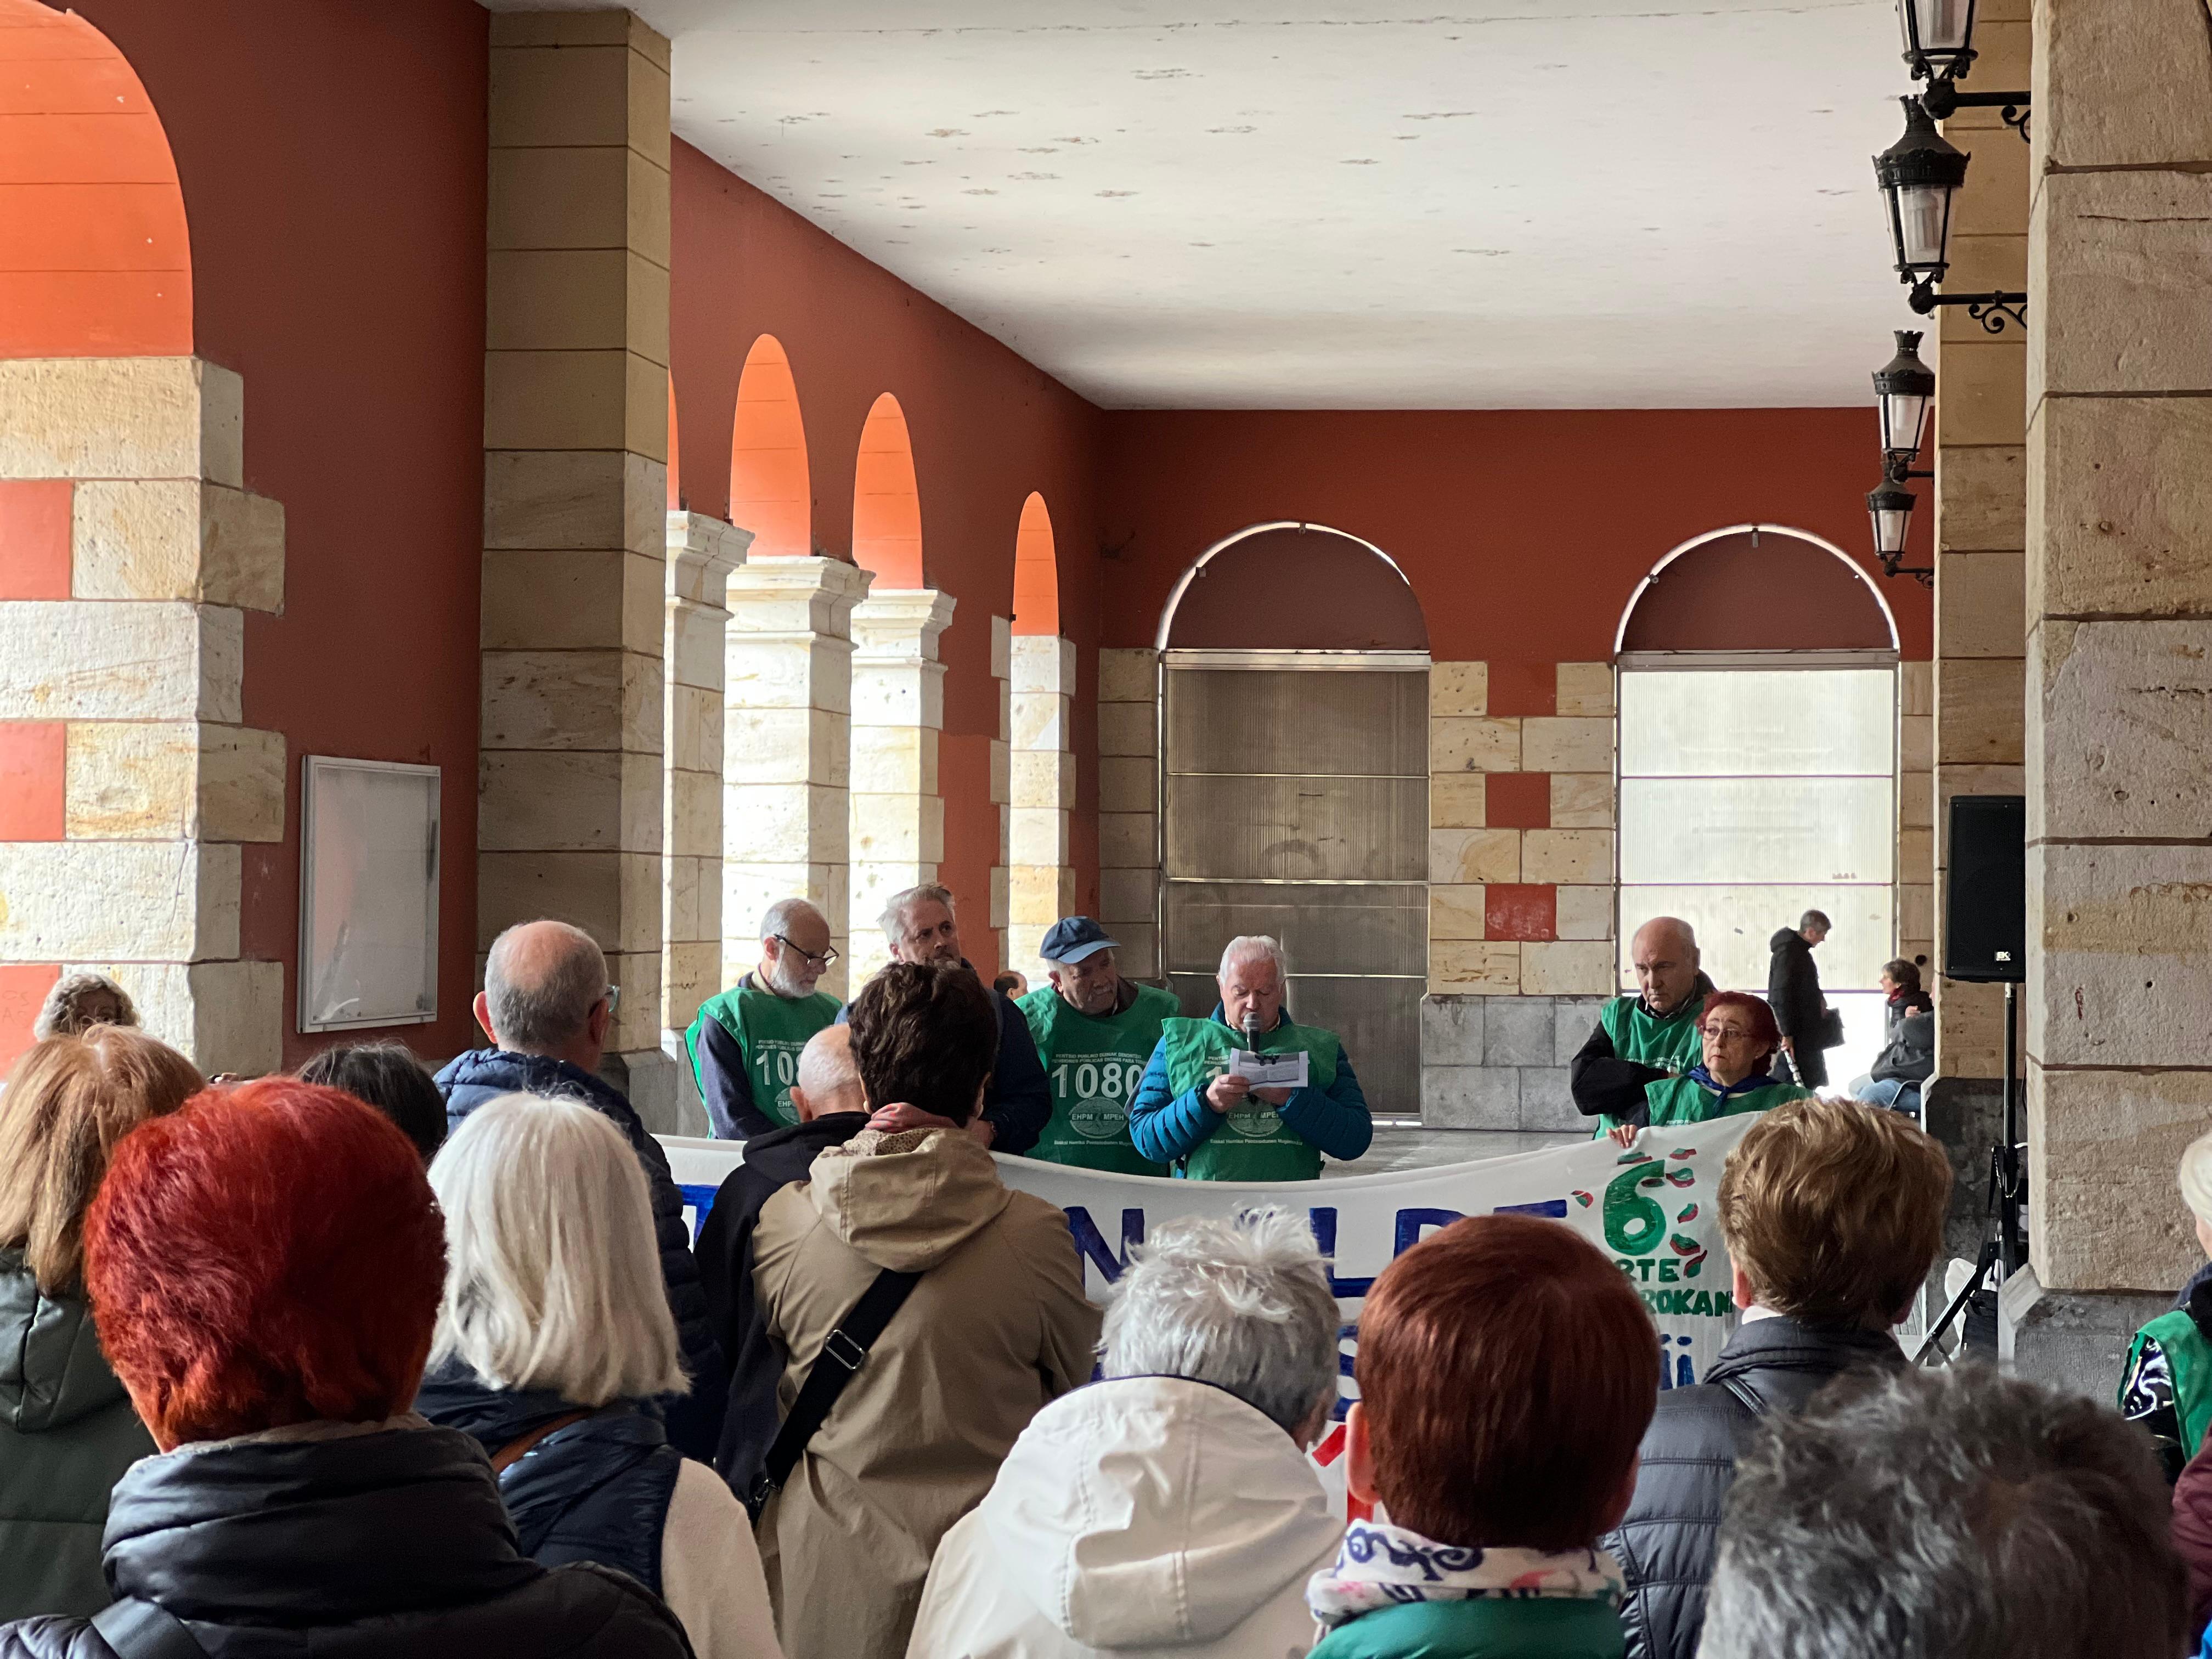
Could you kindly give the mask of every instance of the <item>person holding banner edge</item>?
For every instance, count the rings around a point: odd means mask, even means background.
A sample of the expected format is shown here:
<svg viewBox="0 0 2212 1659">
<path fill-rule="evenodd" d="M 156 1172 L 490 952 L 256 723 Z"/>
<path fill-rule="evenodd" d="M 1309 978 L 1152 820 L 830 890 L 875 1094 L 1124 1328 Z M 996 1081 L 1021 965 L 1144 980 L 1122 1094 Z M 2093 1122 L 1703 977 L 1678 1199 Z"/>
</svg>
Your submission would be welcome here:
<svg viewBox="0 0 2212 1659">
<path fill-rule="evenodd" d="M 1370 1111 L 1340 1039 L 1334 1032 L 1291 1022 L 1285 1008 L 1286 963 L 1280 944 L 1267 935 L 1234 938 L 1223 952 L 1217 981 L 1220 999 L 1209 1019 L 1166 1018 L 1129 1112 L 1131 1136 L 1137 1152 L 1192 1179 L 1273 1182 L 1318 1179 L 1324 1154 L 1346 1162 L 1364 1155 L 1373 1138 Z M 1304 1084 L 1255 1084 L 1241 1069 L 1270 1056 L 1284 1056 L 1302 1069 Z"/>
<path fill-rule="evenodd" d="M 1060 920 L 1047 932 L 1039 948 L 1051 982 L 1018 999 L 1048 1078 L 1053 1116 L 1029 1156 L 1050 1162 L 1126 1174 L 1164 1176 L 1166 1167 L 1139 1154 L 1130 1136 L 1129 1105 L 1166 1019 L 1180 1013 L 1172 993 L 1127 980 L 1118 973 L 1118 942 L 1090 916 Z"/>
<path fill-rule="evenodd" d="M 1618 996 L 1607 1002 L 1595 1028 L 1571 1062 L 1569 1089 L 1580 1112 L 1598 1117 L 1600 1134 L 1626 1125 L 1640 1127 L 1650 1122 L 1647 1086 L 1688 1071 L 1700 1059 L 1700 1038 L 1695 1024 L 1715 985 L 1701 970 L 1699 951 L 1691 924 L 1679 918 L 1660 915 L 1644 922 L 1632 938 L 1631 961 L 1640 989 L 1636 996 Z"/>
<path fill-rule="evenodd" d="M 703 1002 L 684 1037 L 687 1053 L 714 1139 L 746 1139 L 800 1121 L 791 1098 L 799 1056 L 811 1036 L 834 1022 L 841 1006 L 838 998 L 815 988 L 822 975 L 836 959 L 828 921 L 813 904 L 794 896 L 775 903 L 761 916 L 759 964 L 734 987 Z"/>
</svg>

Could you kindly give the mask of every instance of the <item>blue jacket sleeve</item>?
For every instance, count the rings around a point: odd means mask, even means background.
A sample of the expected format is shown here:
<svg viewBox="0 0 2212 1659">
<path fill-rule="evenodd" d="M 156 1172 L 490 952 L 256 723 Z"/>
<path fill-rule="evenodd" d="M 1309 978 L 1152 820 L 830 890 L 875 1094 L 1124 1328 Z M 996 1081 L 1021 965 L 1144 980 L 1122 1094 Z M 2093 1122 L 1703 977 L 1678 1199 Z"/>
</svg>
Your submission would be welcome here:
<svg viewBox="0 0 2212 1659">
<path fill-rule="evenodd" d="M 1340 1046 L 1334 1077 L 1326 1091 L 1310 1087 L 1296 1090 L 1279 1110 L 1280 1120 L 1295 1133 L 1331 1158 L 1344 1161 L 1357 1159 L 1369 1149 L 1372 1135 L 1371 1116 L 1347 1055 Z"/>
<path fill-rule="evenodd" d="M 1194 1089 L 1177 1097 L 1172 1095 L 1163 1041 L 1152 1051 L 1129 1109 L 1129 1121 L 1133 1141 L 1140 1155 L 1157 1163 L 1170 1163 L 1188 1155 L 1212 1135 L 1223 1120 L 1205 1103 L 1201 1091 Z"/>
<path fill-rule="evenodd" d="M 697 1082 L 714 1139 L 744 1139 L 780 1127 L 756 1106 L 742 1050 L 737 1040 L 717 1021 L 709 1017 L 702 1023 L 698 1050 Z"/>
<path fill-rule="evenodd" d="M 1023 1012 L 1002 994 L 994 992 L 1000 1024 L 998 1054 L 992 1080 L 987 1091 L 982 1116 L 994 1126 L 993 1151 L 1012 1154 L 1025 1152 L 1036 1146 L 1052 1114 L 1048 1080 Z"/>
</svg>

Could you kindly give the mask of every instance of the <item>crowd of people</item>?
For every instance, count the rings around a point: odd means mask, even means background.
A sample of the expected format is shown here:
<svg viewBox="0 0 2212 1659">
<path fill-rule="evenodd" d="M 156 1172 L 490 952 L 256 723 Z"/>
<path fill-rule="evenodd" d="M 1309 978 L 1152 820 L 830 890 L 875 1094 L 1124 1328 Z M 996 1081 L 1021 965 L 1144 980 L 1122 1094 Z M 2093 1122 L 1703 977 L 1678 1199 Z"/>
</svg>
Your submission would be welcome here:
<svg viewBox="0 0 2212 1659">
<path fill-rule="evenodd" d="M 1010 1000 L 963 959 L 950 894 L 901 894 L 884 920 L 896 958 L 842 1007 L 816 988 L 834 955 L 820 915 L 797 900 L 769 912 L 759 968 L 704 1010 L 686 1041 L 714 1127 L 746 1144 L 693 1242 L 665 1151 L 599 1070 L 617 992 L 590 936 L 552 920 L 511 927 L 492 946 L 476 1012 L 492 1042 L 431 1075 L 398 1045 L 341 1047 L 290 1075 L 213 1083 L 136 1024 L 128 997 L 95 975 L 62 982 L 0 1103 L 0 1659 L 255 1659 L 274 1654 L 842 1659 L 1654 1659 L 2191 1653 L 2212 1602 L 2212 1354 L 2197 1282 L 2138 1344 L 2130 1385 L 2163 1411 L 2122 1413 L 1971 1366 L 1915 1371 L 1893 1337 L 1940 1256 L 1952 1166 L 1911 1116 L 1775 1078 L 1788 1037 L 1767 1001 L 1713 989 L 1686 926 L 1662 918 L 1632 941 L 1638 992 L 1610 1002 L 1572 1069 L 1574 1096 L 1615 1135 L 1755 1111 L 1722 1170 L 1716 1202 L 1741 1321 L 1701 1382 L 1665 1389 L 1652 1317 L 1626 1275 L 1575 1229 L 1525 1213 L 1456 1219 L 1395 1256 L 1364 1298 L 1347 1400 L 1338 1291 L 1301 1211 L 1265 1206 L 1155 1228 L 1095 1307 L 1062 1212 L 1007 1182 L 1002 1153 L 1190 1179 L 1301 1180 L 1368 1146 L 1368 1111 L 1340 1038 L 1290 1018 L 1275 941 L 1233 941 L 1210 1019 L 1121 975 L 1105 930 L 1071 917 L 1046 939 L 1048 983 Z M 2212 1255 L 2212 1136 L 2182 1178 Z M 1327 1496 L 1308 1452 L 1337 1425 L 1348 1516 Z"/>
</svg>

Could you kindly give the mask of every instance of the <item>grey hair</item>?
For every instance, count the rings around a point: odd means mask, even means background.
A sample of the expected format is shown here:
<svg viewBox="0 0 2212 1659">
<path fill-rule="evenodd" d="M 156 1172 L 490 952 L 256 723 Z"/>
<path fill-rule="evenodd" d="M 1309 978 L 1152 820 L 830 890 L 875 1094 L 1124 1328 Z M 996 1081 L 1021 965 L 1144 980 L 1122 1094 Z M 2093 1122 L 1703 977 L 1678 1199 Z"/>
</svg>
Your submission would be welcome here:
<svg viewBox="0 0 2212 1659">
<path fill-rule="evenodd" d="M 926 902 L 939 902 L 957 915 L 956 902 L 950 890 L 936 884 L 922 884 L 895 893 L 887 902 L 879 919 L 879 927 L 894 945 L 903 942 L 907 915 L 917 904 Z"/>
<path fill-rule="evenodd" d="M 759 938 L 763 942 L 787 933 L 794 922 L 805 915 L 827 922 L 818 908 L 802 897 L 788 897 L 772 903 L 762 915 L 759 926 Z"/>
<path fill-rule="evenodd" d="M 1267 1206 L 1230 1218 L 1194 1218 L 1169 1224 L 1135 1249 L 1112 1289 L 1100 1350 L 1104 1376 L 1169 1376 L 1218 1384 L 1293 1434 L 1337 1389 L 1340 1315 L 1308 1224 L 1297 1212 Z"/>
<path fill-rule="evenodd" d="M 113 1024 L 131 1028 L 139 1024 L 134 1003 L 119 984 L 106 975 L 88 970 L 64 975 L 49 990 L 35 1018 L 33 1031 L 34 1040 L 42 1042 L 56 1036 L 76 1036 L 90 1028 L 91 1023 L 84 1018 L 83 1006 L 97 998 L 112 998 L 120 1013 Z"/>
<path fill-rule="evenodd" d="M 1285 954 L 1279 942 L 1269 935 L 1249 935 L 1233 938 L 1224 950 L 1217 977 L 1226 978 L 1236 961 L 1254 957 L 1263 957 L 1273 964 L 1279 979 L 1287 980 L 1288 969 Z"/>
<path fill-rule="evenodd" d="M 1740 1462 L 1728 1503 L 1699 1655 L 1711 1659 L 2076 1659 L 2084 1654 L 2167 1655 L 2184 1652 L 2188 1632 L 2185 1571 L 2168 1537 L 2171 1500 L 2147 1436 L 2102 1404 L 1965 1365 L 1935 1373 L 1902 1370 L 1837 1384 L 1798 1419 L 1778 1413 Z"/>
<path fill-rule="evenodd" d="M 495 1036 L 505 1047 L 524 1051 L 556 1047 L 576 1037 L 585 1029 L 593 1006 L 605 994 L 608 982 L 605 959 L 599 945 L 585 931 L 562 921 L 543 921 L 517 924 L 501 933 L 491 948 L 486 963 L 485 992 Z M 531 981 L 518 981 L 513 973 L 517 936 L 527 928 L 543 927 L 563 933 L 567 947 L 547 971 Z"/>
<path fill-rule="evenodd" d="M 2193 1141 L 2184 1150 L 2179 1169 L 2179 1186 L 2186 1203 L 2197 1218 L 2212 1224 L 2212 1133 L 2207 1133 Z"/>
<path fill-rule="evenodd" d="M 456 1357 L 495 1389 L 546 1389 L 576 1405 L 596 1408 L 614 1400 L 678 1393 L 686 1386 L 677 1334 L 664 1285 L 647 1181 L 634 1151 L 611 1121 L 580 1102 L 516 1093 L 500 1097 L 473 1110 L 431 1163 L 428 1177 L 447 1218 L 448 1264 L 429 1361 L 434 1365 Z"/>
<path fill-rule="evenodd" d="M 1799 926 L 1799 932 L 1815 926 L 1825 931 L 1832 931 L 1832 924 L 1826 914 L 1817 909 L 1808 909 L 1802 915 Z"/>
</svg>

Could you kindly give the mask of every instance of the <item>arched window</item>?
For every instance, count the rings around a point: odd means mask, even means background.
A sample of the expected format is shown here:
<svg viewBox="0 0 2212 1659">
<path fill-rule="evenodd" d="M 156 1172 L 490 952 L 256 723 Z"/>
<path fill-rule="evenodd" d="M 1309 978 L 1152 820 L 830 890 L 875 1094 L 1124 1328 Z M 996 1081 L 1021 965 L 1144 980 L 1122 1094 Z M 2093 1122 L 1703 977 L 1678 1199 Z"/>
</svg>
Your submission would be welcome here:
<svg viewBox="0 0 2212 1659">
<path fill-rule="evenodd" d="M 802 557 L 812 554 L 811 500 L 805 431 L 793 372 L 783 347 L 772 335 L 763 334 L 752 344 L 741 373 L 732 438 L 730 522 L 754 532 L 748 558 Z"/>
<path fill-rule="evenodd" d="M 912 448 L 906 417 L 895 395 L 885 392 L 876 399 L 863 426 L 855 466 L 852 556 L 855 564 L 875 574 L 874 589 L 909 590 L 925 586 L 921 514 Z"/>
<path fill-rule="evenodd" d="M 1814 908 L 1831 917 L 1834 932 L 1815 958 L 1829 1003 L 1844 1015 L 1845 1045 L 1826 1054 L 1830 1080 L 1838 1085 L 1866 1070 L 1882 1038 L 1883 1015 L 1875 981 L 1896 940 L 1897 637 L 1885 603 L 1866 574 L 1836 548 L 1803 532 L 1758 525 L 1716 532 L 1679 547 L 1657 565 L 1631 601 L 1620 629 L 1620 930 L 1623 985 L 1632 983 L 1627 956 L 1635 927 L 1653 915 L 1680 915 L 1696 928 L 1706 971 L 1720 988 L 1765 993 L 1772 937 Z"/>
<path fill-rule="evenodd" d="M 1013 633 L 1017 635 L 1055 635 L 1060 632 L 1059 597 L 1055 542 L 1049 513 L 1042 494 L 1032 491 L 1024 503 L 1017 531 L 1013 592 Z"/>
</svg>

